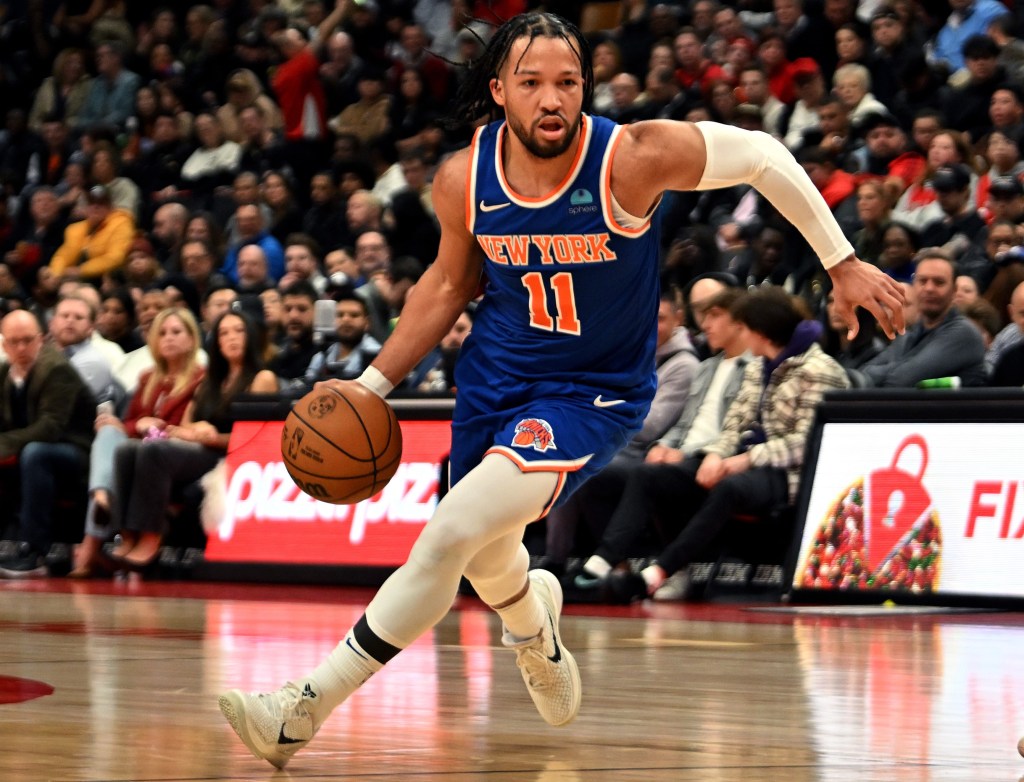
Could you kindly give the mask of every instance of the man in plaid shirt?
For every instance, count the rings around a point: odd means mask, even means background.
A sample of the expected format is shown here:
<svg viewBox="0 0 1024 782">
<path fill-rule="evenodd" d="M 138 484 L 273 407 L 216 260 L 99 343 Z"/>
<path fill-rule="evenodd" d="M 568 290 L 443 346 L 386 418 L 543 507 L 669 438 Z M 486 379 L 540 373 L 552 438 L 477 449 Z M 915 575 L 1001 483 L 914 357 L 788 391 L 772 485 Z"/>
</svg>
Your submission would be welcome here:
<svg viewBox="0 0 1024 782">
<path fill-rule="evenodd" d="M 606 578 L 615 566 L 626 559 L 656 517 L 662 534 L 669 539 L 654 563 L 641 572 L 649 596 L 670 576 L 696 560 L 735 514 L 760 512 L 795 500 L 807 440 L 816 407 L 826 391 L 849 387 L 848 377 L 842 367 L 816 344 L 822 330 L 818 322 L 805 319 L 791 298 L 781 288 L 762 288 L 734 302 L 730 315 L 745 326 L 748 347 L 757 358 L 747 365 L 739 393 L 727 412 L 719 438 L 677 464 L 650 464 L 632 473 L 598 550 L 584 565 L 582 577 Z"/>
</svg>

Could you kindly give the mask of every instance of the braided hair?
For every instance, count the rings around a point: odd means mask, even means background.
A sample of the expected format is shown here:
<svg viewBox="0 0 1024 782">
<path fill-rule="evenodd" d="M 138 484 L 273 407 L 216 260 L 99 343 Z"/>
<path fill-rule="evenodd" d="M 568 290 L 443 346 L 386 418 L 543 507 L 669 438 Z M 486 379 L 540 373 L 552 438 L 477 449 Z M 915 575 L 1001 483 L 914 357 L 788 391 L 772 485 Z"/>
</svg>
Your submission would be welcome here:
<svg viewBox="0 0 1024 782">
<path fill-rule="evenodd" d="M 490 89 L 490 81 L 495 78 L 508 59 L 513 44 L 520 38 L 529 38 L 530 42 L 539 37 L 560 38 L 568 44 L 578 58 L 583 79 L 583 111 L 589 111 L 593 96 L 594 79 L 590 46 L 577 26 L 554 14 L 539 12 L 532 12 L 518 15 L 503 23 L 496 31 L 480 58 L 471 63 L 469 73 L 460 87 L 450 118 L 452 125 L 466 125 L 484 116 L 492 120 L 504 117 L 504 110 L 494 102 Z"/>
</svg>

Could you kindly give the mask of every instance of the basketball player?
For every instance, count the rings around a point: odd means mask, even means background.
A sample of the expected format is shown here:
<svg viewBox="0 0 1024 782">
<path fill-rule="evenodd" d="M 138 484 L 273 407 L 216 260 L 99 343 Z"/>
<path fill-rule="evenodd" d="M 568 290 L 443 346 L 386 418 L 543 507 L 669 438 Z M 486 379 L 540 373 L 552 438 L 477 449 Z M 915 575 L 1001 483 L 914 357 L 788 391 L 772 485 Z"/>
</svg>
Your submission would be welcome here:
<svg viewBox="0 0 1024 782">
<path fill-rule="evenodd" d="M 590 53 L 580 31 L 554 15 L 531 12 L 503 23 L 468 76 L 457 117 L 505 116 L 478 130 L 470 147 L 453 155 L 441 166 L 434 183 L 434 203 L 443 231 L 438 256 L 414 289 L 393 335 L 358 382 L 384 396 L 438 343 L 484 282 L 483 297 L 456 370 L 458 392 L 452 427 L 451 488 L 414 546 L 406 563 L 388 579 L 346 637 L 316 670 L 270 694 L 227 692 L 219 707 L 251 752 L 280 768 L 313 737 L 328 715 L 365 681 L 448 612 L 463 574 L 503 620 L 503 644 L 513 649 L 531 697 L 544 720 L 557 727 L 573 720 L 581 703 L 581 683 L 575 660 L 559 639 L 560 585 L 551 573 L 529 569 L 523 529 L 603 467 L 641 426 L 654 392 L 656 320 L 658 304 L 658 231 L 651 217 L 664 190 L 706 190 L 749 182 L 802 231 L 835 281 L 835 297 L 849 324 L 857 304 L 870 310 L 890 335 L 902 330 L 902 288 L 879 271 L 857 259 L 825 203 L 789 152 L 770 136 L 712 123 L 646 122 L 624 126 L 584 113 L 594 89 Z"/>
</svg>

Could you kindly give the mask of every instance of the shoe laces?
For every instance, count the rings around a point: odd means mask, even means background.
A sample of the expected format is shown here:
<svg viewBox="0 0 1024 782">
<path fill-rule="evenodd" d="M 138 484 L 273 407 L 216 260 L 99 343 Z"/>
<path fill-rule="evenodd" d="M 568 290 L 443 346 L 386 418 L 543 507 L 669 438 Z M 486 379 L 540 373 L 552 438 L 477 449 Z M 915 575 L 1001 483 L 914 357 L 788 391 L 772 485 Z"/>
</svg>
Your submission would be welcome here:
<svg viewBox="0 0 1024 782">
<path fill-rule="evenodd" d="M 312 717 L 305 703 L 301 690 L 293 682 L 287 682 L 278 692 L 261 696 L 263 703 L 276 719 L 286 726 L 286 735 L 293 738 L 301 738 L 312 730 Z"/>
<path fill-rule="evenodd" d="M 534 690 L 543 690 L 552 686 L 556 680 L 556 664 L 549 659 L 544 650 L 544 630 L 540 635 L 516 648 L 517 657 L 516 664 L 526 674 L 528 686 Z"/>
</svg>

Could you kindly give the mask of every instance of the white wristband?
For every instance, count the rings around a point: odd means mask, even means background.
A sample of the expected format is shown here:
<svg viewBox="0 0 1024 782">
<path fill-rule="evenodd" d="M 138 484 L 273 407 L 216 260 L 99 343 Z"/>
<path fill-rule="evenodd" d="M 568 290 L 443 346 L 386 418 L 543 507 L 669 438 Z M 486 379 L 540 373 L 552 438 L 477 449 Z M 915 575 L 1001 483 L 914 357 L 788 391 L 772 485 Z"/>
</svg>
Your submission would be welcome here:
<svg viewBox="0 0 1024 782">
<path fill-rule="evenodd" d="M 386 397 L 395 386 L 378 370 L 374 367 L 370 366 L 355 380 L 382 398 Z"/>
<path fill-rule="evenodd" d="M 830 209 L 802 167 L 782 144 L 767 134 L 759 131 L 746 131 L 735 127 L 712 122 L 703 121 L 695 124 L 705 139 L 706 161 L 703 175 L 695 190 L 706 190 L 750 184 L 768 199 L 776 209 L 802 233 L 827 270 L 854 253 L 854 249 L 843 233 Z"/>
</svg>

